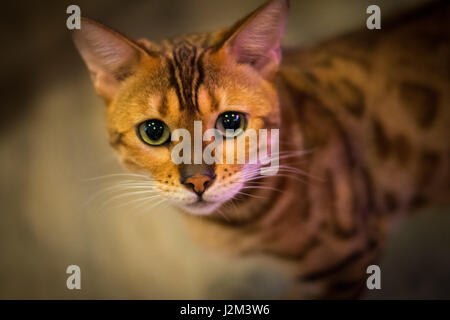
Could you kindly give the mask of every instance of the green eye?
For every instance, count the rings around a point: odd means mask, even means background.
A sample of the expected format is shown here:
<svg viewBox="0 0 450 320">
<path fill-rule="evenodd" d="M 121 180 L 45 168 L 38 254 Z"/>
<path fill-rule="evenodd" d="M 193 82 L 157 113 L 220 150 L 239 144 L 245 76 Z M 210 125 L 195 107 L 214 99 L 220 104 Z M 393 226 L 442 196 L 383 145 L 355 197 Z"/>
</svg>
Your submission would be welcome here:
<svg viewBox="0 0 450 320">
<path fill-rule="evenodd" d="M 161 121 L 156 119 L 151 119 L 153 120 L 148 120 L 142 123 L 138 127 L 138 132 L 141 139 L 146 143 L 153 146 L 158 146 L 163 144 L 169 140 L 170 136 L 170 129 L 165 123 Z"/>
<path fill-rule="evenodd" d="M 234 138 L 242 134 L 246 130 L 247 122 L 246 115 L 242 113 L 233 111 L 229 111 L 221 114 L 217 119 L 216 124 L 216 129 L 220 131 L 224 137 L 229 138 Z M 232 132 L 228 130 L 233 130 Z"/>
</svg>

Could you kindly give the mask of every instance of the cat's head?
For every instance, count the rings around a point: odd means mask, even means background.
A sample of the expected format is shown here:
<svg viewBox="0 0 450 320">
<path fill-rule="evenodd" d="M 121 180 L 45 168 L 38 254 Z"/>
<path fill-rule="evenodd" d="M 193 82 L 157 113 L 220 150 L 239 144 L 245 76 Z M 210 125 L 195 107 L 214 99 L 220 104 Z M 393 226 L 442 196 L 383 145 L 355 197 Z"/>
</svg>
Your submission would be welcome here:
<svg viewBox="0 0 450 320">
<path fill-rule="evenodd" d="M 194 164 L 195 153 L 194 144 L 182 153 L 192 150 L 192 163 L 175 164 L 172 157 L 173 149 L 181 142 L 171 141 L 177 129 L 184 129 L 195 139 L 194 121 L 201 121 L 201 133 L 214 127 L 225 136 L 224 140 L 237 145 L 239 138 L 248 141 L 242 133 L 251 130 L 279 128 L 280 122 L 278 98 L 273 82 L 281 59 L 280 44 L 287 20 L 288 10 L 288 0 L 271 0 L 230 28 L 205 34 L 186 36 L 156 43 L 145 40 L 134 41 L 114 31 L 88 19 L 82 19 L 81 30 L 75 30 L 73 34 L 76 46 L 91 73 L 91 77 L 97 92 L 107 104 L 107 125 L 112 146 L 116 149 L 122 162 L 132 171 L 148 175 L 157 191 L 171 202 L 189 212 L 200 214 L 208 214 L 238 194 L 247 181 L 258 174 L 254 164 L 240 164 L 212 163 Z M 226 129 L 235 129 L 234 135 L 227 135 Z M 204 148 L 210 142 L 203 142 Z"/>
</svg>

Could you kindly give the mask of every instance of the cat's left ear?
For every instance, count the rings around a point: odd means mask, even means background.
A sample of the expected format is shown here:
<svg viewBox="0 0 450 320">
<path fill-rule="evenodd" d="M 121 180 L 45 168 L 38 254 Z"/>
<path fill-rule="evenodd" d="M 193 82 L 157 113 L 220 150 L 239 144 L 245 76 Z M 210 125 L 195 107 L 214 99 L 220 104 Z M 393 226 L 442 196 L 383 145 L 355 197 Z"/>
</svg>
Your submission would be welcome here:
<svg viewBox="0 0 450 320">
<path fill-rule="evenodd" d="M 271 0 L 243 19 L 230 29 L 230 34 L 222 47 L 236 59 L 237 63 L 248 64 L 252 66 L 265 77 L 270 77 L 276 72 L 281 61 L 281 42 L 287 23 L 289 11 L 289 0 Z"/>
</svg>

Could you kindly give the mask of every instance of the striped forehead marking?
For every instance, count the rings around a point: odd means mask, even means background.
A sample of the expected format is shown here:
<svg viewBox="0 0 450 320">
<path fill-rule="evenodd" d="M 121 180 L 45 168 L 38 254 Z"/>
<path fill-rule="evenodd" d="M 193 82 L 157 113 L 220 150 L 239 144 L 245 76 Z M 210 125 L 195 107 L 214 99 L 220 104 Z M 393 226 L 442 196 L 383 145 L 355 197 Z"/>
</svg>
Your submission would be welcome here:
<svg viewBox="0 0 450 320">
<path fill-rule="evenodd" d="M 205 51 L 187 42 L 183 42 L 175 46 L 172 51 L 172 59 L 168 59 L 169 63 L 170 76 L 172 85 L 175 89 L 180 103 L 180 110 L 184 110 L 186 108 L 191 112 L 199 111 L 198 100 L 198 91 L 199 87 L 203 81 L 203 73 L 202 58 Z"/>
</svg>

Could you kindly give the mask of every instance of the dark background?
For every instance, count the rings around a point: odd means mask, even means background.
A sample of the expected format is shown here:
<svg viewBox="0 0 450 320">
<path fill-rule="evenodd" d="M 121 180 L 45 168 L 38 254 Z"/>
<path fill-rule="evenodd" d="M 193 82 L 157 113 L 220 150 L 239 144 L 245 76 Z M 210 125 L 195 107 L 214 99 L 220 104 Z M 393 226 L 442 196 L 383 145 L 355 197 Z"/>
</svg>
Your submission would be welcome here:
<svg viewBox="0 0 450 320">
<path fill-rule="evenodd" d="M 157 208 L 146 214 L 135 214 L 116 208 L 99 209 L 94 203 L 85 203 L 92 193 L 106 186 L 86 181 L 90 178 L 122 171 L 107 143 L 101 100 L 95 96 L 88 74 L 71 41 L 66 25 L 66 7 L 71 4 L 79 4 L 83 15 L 95 19 L 136 38 L 145 37 L 156 40 L 183 32 L 205 31 L 230 25 L 263 2 L 259 0 L 184 0 L 102 1 L 4 1 L 1 6 L 0 95 L 0 298 L 160 298 L 194 299 L 199 298 L 276 298 L 286 284 L 284 278 L 273 271 L 259 268 L 257 260 L 233 261 L 197 246 L 190 241 L 177 214 L 168 208 Z M 366 298 L 450 298 L 450 218 L 447 212 L 426 212 L 396 226 L 388 244 L 382 265 L 382 290 L 368 294 Z M 418 0 L 378 1 L 354 0 L 343 1 L 323 0 L 318 1 L 292 0 L 292 13 L 285 41 L 286 45 L 308 46 L 348 30 L 365 27 L 367 5 L 379 4 L 383 18 L 410 9 L 425 1 Z M 66 267 L 71 264 L 80 265 L 82 272 L 82 291 L 66 290 Z"/>
</svg>

